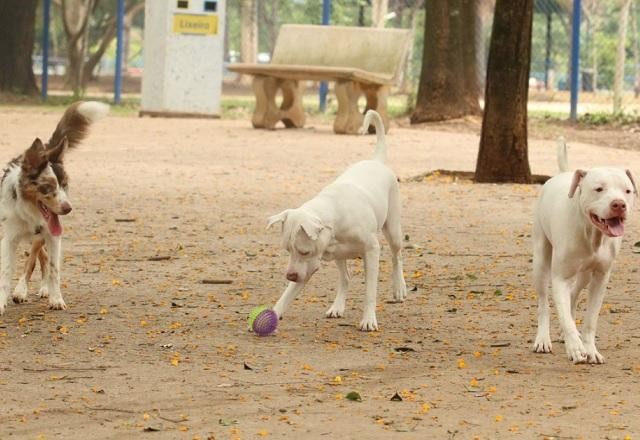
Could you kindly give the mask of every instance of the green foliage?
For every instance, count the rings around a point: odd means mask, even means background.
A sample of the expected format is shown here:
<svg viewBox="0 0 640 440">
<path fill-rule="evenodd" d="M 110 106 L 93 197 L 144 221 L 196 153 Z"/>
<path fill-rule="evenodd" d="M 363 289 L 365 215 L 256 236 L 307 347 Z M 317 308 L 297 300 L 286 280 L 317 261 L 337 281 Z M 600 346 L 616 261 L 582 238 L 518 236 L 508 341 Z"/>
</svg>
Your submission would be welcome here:
<svg viewBox="0 0 640 440">
<path fill-rule="evenodd" d="M 621 112 L 617 113 L 598 112 L 594 113 L 586 113 L 579 116 L 578 123 L 584 125 L 593 127 L 602 126 L 613 126 L 617 127 L 637 124 L 640 123 L 640 116 L 636 111 L 628 113 Z"/>
<path fill-rule="evenodd" d="M 580 62 L 581 70 L 592 72 L 595 64 L 597 72 L 597 89 L 612 89 L 613 83 L 620 14 L 621 2 L 616 0 L 592 0 L 583 2 L 583 17 L 581 25 L 581 41 Z M 545 68 L 547 21 L 546 10 L 553 9 L 552 22 L 550 68 L 555 72 L 555 82 L 552 86 L 567 90 L 568 84 L 571 43 L 571 9 L 557 0 L 539 0 L 533 22 L 531 75 L 542 81 Z M 634 70 L 632 52 L 633 37 L 632 32 L 633 28 L 630 22 L 627 34 L 627 54 L 625 68 L 625 77 L 627 89 L 631 87 L 633 82 L 632 77 Z M 640 8 L 636 8 L 635 17 L 632 13 L 628 19 L 640 21 Z M 563 7 L 555 8 L 553 4 L 559 4 Z"/>
</svg>

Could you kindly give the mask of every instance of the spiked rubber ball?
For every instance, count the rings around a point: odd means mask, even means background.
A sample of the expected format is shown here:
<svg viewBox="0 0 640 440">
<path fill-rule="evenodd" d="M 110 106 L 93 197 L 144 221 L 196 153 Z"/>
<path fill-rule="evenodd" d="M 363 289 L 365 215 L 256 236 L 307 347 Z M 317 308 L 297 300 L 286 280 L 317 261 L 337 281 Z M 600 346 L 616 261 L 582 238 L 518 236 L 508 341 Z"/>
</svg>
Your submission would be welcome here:
<svg viewBox="0 0 640 440">
<path fill-rule="evenodd" d="M 276 330 L 278 323 L 279 319 L 277 315 L 274 310 L 268 309 L 264 309 L 258 313 L 254 320 L 253 319 L 252 328 L 255 333 L 260 336 L 267 336 L 271 334 Z"/>
</svg>

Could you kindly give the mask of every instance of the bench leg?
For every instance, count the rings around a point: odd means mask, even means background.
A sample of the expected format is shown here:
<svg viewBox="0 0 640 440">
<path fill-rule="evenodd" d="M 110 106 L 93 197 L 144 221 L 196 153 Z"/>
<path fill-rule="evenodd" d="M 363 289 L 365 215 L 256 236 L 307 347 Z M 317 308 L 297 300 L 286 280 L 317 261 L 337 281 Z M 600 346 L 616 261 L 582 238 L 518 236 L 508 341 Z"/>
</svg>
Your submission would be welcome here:
<svg viewBox="0 0 640 440">
<path fill-rule="evenodd" d="M 305 115 L 302 100 L 302 83 L 295 80 L 281 80 L 279 85 L 282 91 L 283 97 L 282 103 L 280 109 L 280 113 L 279 117 L 287 128 L 303 128 L 305 121 Z"/>
<path fill-rule="evenodd" d="M 255 76 L 253 80 L 253 88 L 256 99 L 255 109 L 252 118 L 252 124 L 254 128 L 275 129 L 275 126 L 281 119 L 287 128 L 300 128 L 304 126 L 305 120 L 305 116 L 302 101 L 302 97 L 301 86 L 298 81 L 290 80 L 280 80 L 272 77 L 260 76 Z M 283 99 L 279 109 L 276 103 L 276 97 L 279 89 L 282 89 Z"/>
<path fill-rule="evenodd" d="M 252 118 L 252 124 L 254 128 L 259 128 L 274 129 L 276 124 L 279 120 L 279 109 L 277 108 L 275 100 L 278 88 L 277 80 L 275 78 L 262 76 L 255 76 L 253 80 L 253 89 L 256 99 L 255 109 Z"/>
<path fill-rule="evenodd" d="M 385 133 L 389 132 L 390 120 L 387 110 L 387 99 L 389 92 L 389 86 L 362 86 L 366 99 L 366 108 L 365 112 L 371 108 L 380 114 L 385 129 Z M 372 124 L 368 129 L 368 132 L 372 134 L 375 133 L 375 128 Z"/>
<path fill-rule="evenodd" d="M 334 123 L 334 132 L 341 134 L 357 134 L 360 127 L 363 121 L 363 116 L 358 109 L 358 99 L 362 93 L 361 84 L 351 81 L 336 81 L 335 88 L 335 92 L 338 103 L 338 107 L 336 117 Z"/>
</svg>

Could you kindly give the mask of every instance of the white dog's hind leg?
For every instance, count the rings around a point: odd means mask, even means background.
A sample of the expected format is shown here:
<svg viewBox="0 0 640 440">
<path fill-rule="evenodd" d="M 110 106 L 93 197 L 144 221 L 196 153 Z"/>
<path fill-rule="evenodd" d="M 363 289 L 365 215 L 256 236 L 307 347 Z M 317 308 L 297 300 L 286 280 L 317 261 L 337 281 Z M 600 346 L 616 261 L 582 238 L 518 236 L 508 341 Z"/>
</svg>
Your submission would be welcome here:
<svg viewBox="0 0 640 440">
<path fill-rule="evenodd" d="M 0 253 L 2 260 L 0 264 L 0 315 L 2 315 L 6 309 L 8 298 L 8 293 L 10 290 L 10 285 L 13 274 L 15 261 L 15 254 L 17 250 L 18 242 L 17 237 L 4 236 L 0 243 Z"/>
<path fill-rule="evenodd" d="M 577 276 L 576 282 L 573 287 L 571 291 L 571 315 L 574 322 L 576 322 L 577 312 L 577 308 L 580 294 L 584 288 L 588 285 L 591 279 L 591 273 L 584 272 L 580 272 Z M 562 333 L 561 338 L 564 342 L 564 333 Z"/>
<path fill-rule="evenodd" d="M 290 304 L 295 298 L 302 290 L 305 284 L 306 283 L 299 283 L 289 282 L 287 287 L 273 308 L 279 318 L 282 318 L 283 314 Z"/>
<path fill-rule="evenodd" d="M 554 302 L 556 306 L 561 328 L 565 339 L 565 347 L 568 358 L 575 363 L 580 363 L 586 361 L 587 357 L 586 350 L 576 326 L 576 324 L 571 315 L 571 281 L 563 279 L 555 275 L 552 278 L 552 289 Z"/>
<path fill-rule="evenodd" d="M 587 310 L 585 316 L 583 331 L 583 339 L 588 363 L 595 363 L 600 364 L 604 363 L 604 357 L 596 350 L 595 341 L 597 323 L 605 292 L 607 283 L 609 278 L 610 272 L 603 274 L 596 273 L 593 278 L 589 291 L 587 302 Z"/>
<path fill-rule="evenodd" d="M 386 222 L 383 228 L 384 235 L 388 242 L 392 253 L 392 285 L 394 302 L 402 302 L 406 299 L 407 293 L 406 284 L 403 273 L 402 248 L 402 232 L 399 215 L 400 210 L 399 203 L 399 199 L 397 195 L 390 200 L 390 208 Z"/>
<path fill-rule="evenodd" d="M 346 301 L 347 290 L 348 290 L 349 275 L 347 267 L 346 260 L 336 260 L 336 265 L 338 269 L 338 275 L 339 273 L 337 291 L 335 299 L 332 305 L 325 314 L 329 318 L 338 318 L 344 316 Z"/>
<path fill-rule="evenodd" d="M 590 283 L 591 279 L 591 273 L 583 272 L 578 274 L 577 279 L 571 294 L 571 303 L 572 317 L 575 322 L 577 315 L 577 307 L 579 300 L 579 296 L 583 289 Z"/>
<path fill-rule="evenodd" d="M 534 285 L 537 295 L 538 307 L 537 316 L 538 324 L 537 333 L 533 348 L 533 352 L 544 353 L 549 353 L 553 350 L 550 335 L 550 314 L 548 296 L 548 292 L 550 277 L 551 245 L 540 230 L 536 230 L 536 226 L 534 226 L 534 235 L 533 269 Z"/>
<path fill-rule="evenodd" d="M 364 256 L 365 276 L 365 285 L 366 293 L 363 311 L 363 318 L 359 326 L 360 330 L 365 331 L 373 331 L 378 330 L 376 314 L 376 306 L 377 286 L 379 271 L 380 246 L 376 236 L 371 236 L 371 243 L 366 251 Z"/>
</svg>

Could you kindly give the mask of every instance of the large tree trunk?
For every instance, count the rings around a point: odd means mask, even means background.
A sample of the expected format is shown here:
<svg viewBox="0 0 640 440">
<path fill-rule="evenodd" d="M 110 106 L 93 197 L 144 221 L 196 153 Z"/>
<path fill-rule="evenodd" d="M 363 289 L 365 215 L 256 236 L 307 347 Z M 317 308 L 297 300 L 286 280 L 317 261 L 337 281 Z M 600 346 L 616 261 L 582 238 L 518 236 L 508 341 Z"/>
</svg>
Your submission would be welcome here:
<svg viewBox="0 0 640 440">
<path fill-rule="evenodd" d="M 467 114 L 467 104 L 465 100 L 465 92 L 462 47 L 466 42 L 461 41 L 461 0 L 428 0 L 426 6 L 423 60 L 416 107 L 411 117 L 411 123 L 446 120 L 460 117 Z"/>
<path fill-rule="evenodd" d="M 471 114 L 481 114 L 479 99 L 480 95 L 477 68 L 477 51 L 478 41 L 477 30 L 478 0 L 461 0 L 461 32 L 462 54 L 464 82 L 463 98 L 467 106 L 466 113 Z"/>
<path fill-rule="evenodd" d="M 388 9 L 388 0 L 372 0 L 372 27 L 379 28 L 385 28 L 385 21 Z"/>
<path fill-rule="evenodd" d="M 531 38 L 533 15 L 533 0 L 497 0 L 495 10 L 488 64 L 484 115 L 475 178 L 476 182 L 504 182 L 531 183 L 531 173 L 528 160 L 527 129 L 527 114 L 528 82 L 531 53 Z"/>
<path fill-rule="evenodd" d="M 66 84 L 71 87 L 75 95 L 81 95 L 83 91 L 85 57 L 87 53 L 88 37 L 88 25 L 90 16 L 95 6 L 96 0 L 62 0 L 62 15 L 64 28 L 67 39 L 67 56 L 68 60 Z"/>
<path fill-rule="evenodd" d="M 624 70 L 626 54 L 626 36 L 627 32 L 629 11 L 631 3 L 631 0 L 621 0 L 622 5 L 620 13 L 618 36 L 617 48 L 615 64 L 613 107 L 613 112 L 618 114 L 622 109 L 622 99 L 624 76 Z"/>
<path fill-rule="evenodd" d="M 0 90 L 31 95 L 39 93 L 32 67 L 32 56 L 35 33 L 35 14 L 38 0 L 0 0 Z"/>
</svg>

